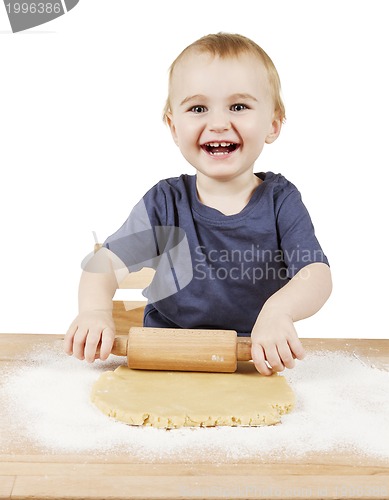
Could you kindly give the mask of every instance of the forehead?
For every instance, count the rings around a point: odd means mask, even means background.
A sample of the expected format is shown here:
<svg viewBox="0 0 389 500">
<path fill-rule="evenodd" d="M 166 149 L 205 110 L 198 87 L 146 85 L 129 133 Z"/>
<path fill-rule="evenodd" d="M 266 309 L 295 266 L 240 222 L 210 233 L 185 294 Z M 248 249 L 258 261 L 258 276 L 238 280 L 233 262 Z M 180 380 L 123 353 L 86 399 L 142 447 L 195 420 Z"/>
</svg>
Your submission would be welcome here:
<svg viewBox="0 0 389 500">
<path fill-rule="evenodd" d="M 184 55 L 182 59 L 178 61 L 171 75 L 170 88 L 172 98 L 187 97 L 183 94 L 202 94 L 206 95 L 209 93 L 228 94 L 245 93 L 256 93 L 264 95 L 269 93 L 269 86 L 267 70 L 259 57 L 249 53 L 244 53 L 234 57 L 223 57 L 223 58 L 206 53 L 200 53 L 192 51 Z"/>
</svg>

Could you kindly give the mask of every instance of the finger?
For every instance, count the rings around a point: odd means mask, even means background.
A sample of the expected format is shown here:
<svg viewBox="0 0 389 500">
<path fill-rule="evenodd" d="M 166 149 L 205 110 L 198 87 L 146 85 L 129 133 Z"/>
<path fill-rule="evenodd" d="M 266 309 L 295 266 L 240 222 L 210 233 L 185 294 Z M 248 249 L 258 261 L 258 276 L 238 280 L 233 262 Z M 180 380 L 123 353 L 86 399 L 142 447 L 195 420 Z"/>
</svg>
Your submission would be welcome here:
<svg viewBox="0 0 389 500">
<path fill-rule="evenodd" d="M 79 327 L 76 332 L 73 339 L 73 354 L 76 358 L 81 360 L 85 359 L 84 352 L 86 339 L 88 332 L 87 330 L 82 329 Z"/>
<path fill-rule="evenodd" d="M 77 325 L 76 325 L 72 323 L 66 333 L 64 339 L 64 343 L 63 347 L 66 354 L 71 355 L 73 354 L 73 342 L 74 336 L 77 330 Z"/>
<path fill-rule="evenodd" d="M 278 346 L 277 347 L 278 353 L 281 360 L 285 368 L 292 369 L 295 365 L 295 363 L 293 355 L 288 344 L 285 342 Z"/>
<path fill-rule="evenodd" d="M 265 359 L 265 355 L 262 346 L 260 345 L 253 344 L 252 349 L 252 359 L 256 368 L 259 373 L 265 376 L 273 375 L 273 371 L 267 366 Z"/>
<path fill-rule="evenodd" d="M 265 348 L 265 359 L 267 360 L 274 372 L 280 372 L 284 370 L 285 368 L 284 364 L 282 362 L 277 349 L 275 345 L 274 346 L 272 345 L 271 347 Z"/>
<path fill-rule="evenodd" d="M 84 351 L 85 359 L 88 363 L 93 363 L 95 359 L 96 355 L 97 348 L 100 342 L 102 334 L 102 329 L 95 327 L 90 329 L 89 330 L 88 335 L 86 339 Z"/>
<path fill-rule="evenodd" d="M 100 354 L 100 359 L 104 361 L 107 359 L 112 350 L 113 345 L 115 337 L 115 333 L 112 328 L 107 327 L 103 329 L 101 341 Z"/>
<path fill-rule="evenodd" d="M 289 340 L 289 347 L 293 355 L 296 359 L 303 360 L 306 354 L 304 349 L 300 340 L 297 336 L 297 333 L 296 336 Z"/>
</svg>

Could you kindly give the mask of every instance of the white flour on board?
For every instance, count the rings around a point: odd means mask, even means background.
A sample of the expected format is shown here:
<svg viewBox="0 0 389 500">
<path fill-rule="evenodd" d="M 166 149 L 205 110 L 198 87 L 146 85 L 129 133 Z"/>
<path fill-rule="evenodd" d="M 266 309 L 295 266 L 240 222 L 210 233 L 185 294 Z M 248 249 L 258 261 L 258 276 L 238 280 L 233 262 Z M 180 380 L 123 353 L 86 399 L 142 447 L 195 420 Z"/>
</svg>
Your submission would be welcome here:
<svg viewBox="0 0 389 500">
<path fill-rule="evenodd" d="M 389 372 L 369 367 L 350 354 L 329 352 L 311 353 L 292 370 L 283 373 L 296 395 L 296 405 L 292 413 L 282 417 L 282 423 L 275 426 L 251 428 L 238 427 L 200 428 L 188 428 L 169 430 L 134 427 L 119 423 L 104 415 L 90 402 L 91 387 L 102 371 L 111 370 L 124 362 L 123 358 L 111 357 L 108 363 L 97 362 L 92 365 L 70 358 L 57 350 L 53 351 L 49 344 L 30 354 L 29 360 L 3 378 L 0 390 L 0 401 L 2 412 L 6 411 L 9 427 L 0 431 L 0 452 L 11 453 L 14 446 L 27 440 L 36 448 L 50 452 L 106 453 L 114 450 L 150 460 L 168 456 L 191 458 L 200 454 L 210 460 L 213 454 L 228 460 L 253 458 L 302 457 L 305 453 L 349 451 L 355 454 L 389 459 Z"/>
</svg>

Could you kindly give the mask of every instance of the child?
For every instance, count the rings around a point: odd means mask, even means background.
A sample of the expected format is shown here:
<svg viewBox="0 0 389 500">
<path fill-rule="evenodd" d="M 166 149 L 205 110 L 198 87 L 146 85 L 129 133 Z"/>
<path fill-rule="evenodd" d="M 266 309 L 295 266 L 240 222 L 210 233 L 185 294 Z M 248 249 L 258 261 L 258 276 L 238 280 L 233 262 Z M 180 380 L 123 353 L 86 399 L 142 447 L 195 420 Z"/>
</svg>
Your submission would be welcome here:
<svg viewBox="0 0 389 500">
<path fill-rule="evenodd" d="M 144 326 L 160 327 L 234 329 L 240 334 L 251 334 L 253 361 L 260 374 L 267 375 L 294 367 L 294 359 L 304 358 L 304 350 L 292 322 L 311 316 L 321 308 L 331 293 L 331 278 L 328 262 L 318 242 L 308 213 L 295 186 L 278 173 L 253 173 L 254 164 L 265 145 L 273 143 L 279 135 L 285 114 L 277 71 L 267 54 L 251 40 L 239 35 L 220 33 L 201 38 L 185 49 L 173 63 L 170 70 L 169 91 L 164 117 L 183 156 L 195 169 L 197 175 L 186 175 L 161 181 L 146 194 L 120 229 L 104 242 L 104 247 L 87 263 L 81 278 L 79 296 L 80 312 L 65 335 L 65 351 L 92 363 L 99 345 L 101 359 L 106 359 L 111 351 L 115 333 L 112 317 L 112 298 L 123 274 L 146 265 L 157 269 L 156 278 L 146 293 L 149 301 L 145 309 Z"/>
</svg>

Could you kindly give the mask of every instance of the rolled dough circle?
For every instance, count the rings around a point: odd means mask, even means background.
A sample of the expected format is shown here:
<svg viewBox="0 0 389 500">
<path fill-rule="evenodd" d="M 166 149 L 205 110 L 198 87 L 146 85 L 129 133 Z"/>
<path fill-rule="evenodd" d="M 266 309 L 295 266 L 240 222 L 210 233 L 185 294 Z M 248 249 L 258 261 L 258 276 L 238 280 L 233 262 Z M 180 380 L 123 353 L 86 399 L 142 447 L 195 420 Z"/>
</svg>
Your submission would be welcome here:
<svg viewBox="0 0 389 500">
<path fill-rule="evenodd" d="M 210 373 L 136 370 L 121 366 L 115 370 L 103 373 L 92 388 L 91 400 L 103 413 L 119 421 L 133 425 L 146 425 L 163 428 L 226 426 L 260 426 L 280 423 L 282 415 L 291 411 L 294 405 L 294 393 L 283 376 L 275 374 L 269 377 L 260 376 L 251 362 L 240 362 L 236 373 Z"/>
</svg>

